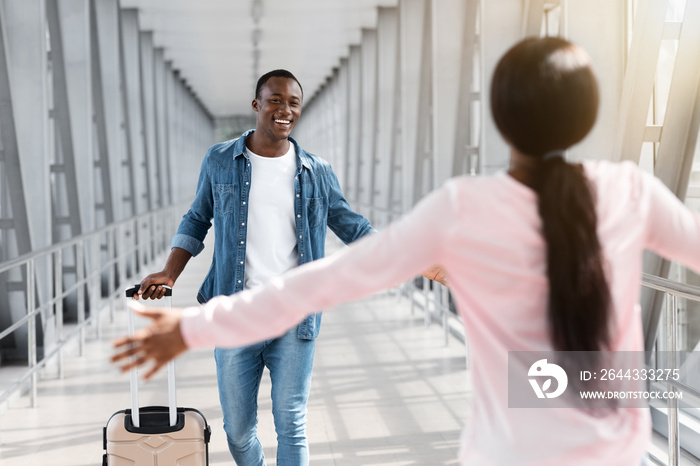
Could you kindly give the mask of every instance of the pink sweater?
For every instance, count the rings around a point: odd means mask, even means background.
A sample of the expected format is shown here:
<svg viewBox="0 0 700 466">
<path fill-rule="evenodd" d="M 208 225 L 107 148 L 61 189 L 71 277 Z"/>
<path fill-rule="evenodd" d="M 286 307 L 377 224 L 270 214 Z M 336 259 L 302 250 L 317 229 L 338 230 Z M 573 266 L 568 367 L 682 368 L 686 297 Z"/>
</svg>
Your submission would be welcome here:
<svg viewBox="0 0 700 466">
<path fill-rule="evenodd" d="M 299 267 L 259 288 L 227 297 L 216 297 L 202 307 L 185 309 L 181 329 L 188 346 L 240 346 L 281 335 L 309 314 L 400 284 L 436 263 L 444 265 L 463 322 L 472 355 L 474 398 L 472 421 L 462 434 L 461 465 L 638 465 L 650 439 L 650 418 L 647 409 L 624 409 L 606 418 L 594 418 L 576 409 L 509 409 L 507 395 L 507 351 L 536 351 L 552 349 L 547 333 L 546 310 L 548 291 L 544 245 L 535 192 L 505 174 L 487 177 L 453 179 L 421 201 L 410 213 L 378 234 L 370 236 L 327 258 Z M 598 233 L 607 262 L 616 324 L 613 336 L 613 350 L 643 350 L 643 340 L 638 300 L 644 248 L 700 271 L 700 217 L 687 209 L 660 181 L 641 172 L 633 163 L 586 162 L 585 169 L 597 192 Z"/>
</svg>

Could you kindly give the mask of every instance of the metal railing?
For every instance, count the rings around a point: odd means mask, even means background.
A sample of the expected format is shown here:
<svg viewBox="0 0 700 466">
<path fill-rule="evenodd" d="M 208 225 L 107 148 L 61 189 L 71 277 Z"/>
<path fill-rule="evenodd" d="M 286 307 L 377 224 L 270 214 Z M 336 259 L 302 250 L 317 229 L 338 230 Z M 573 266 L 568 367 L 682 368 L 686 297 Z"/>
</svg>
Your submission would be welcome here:
<svg viewBox="0 0 700 466">
<path fill-rule="evenodd" d="M 666 326 L 666 335 L 657 335 L 657 346 L 661 338 L 665 338 L 665 350 L 671 354 L 670 361 L 672 365 L 669 369 L 675 369 L 679 350 L 678 343 L 678 332 L 679 328 L 678 317 L 679 308 L 678 299 L 684 299 L 700 303 L 700 287 L 690 285 L 643 273 L 642 285 L 646 287 L 665 293 L 666 308 L 665 312 Z M 675 395 L 680 392 L 700 400 L 700 392 L 694 388 L 672 381 L 666 381 L 674 395 L 667 400 L 668 444 L 668 460 L 666 464 L 670 466 L 678 466 L 680 458 L 680 441 L 679 437 L 680 425 L 678 399 Z M 664 464 L 659 458 L 653 457 L 655 461 Z"/>
<path fill-rule="evenodd" d="M 465 337 L 462 330 L 463 326 L 461 318 L 450 306 L 450 295 L 449 288 L 437 282 L 432 281 L 425 277 L 420 277 L 421 285 L 419 288 L 414 281 L 404 283 L 399 289 L 399 296 L 404 295 L 410 300 L 411 306 L 411 315 L 414 315 L 416 307 L 422 308 L 424 312 L 424 320 L 425 328 L 435 322 L 439 323 L 443 331 L 445 347 L 449 345 L 450 335 L 461 343 L 466 345 Z M 450 325 L 455 322 L 457 325 Z"/>
<path fill-rule="evenodd" d="M 0 333 L 0 341 L 26 326 L 27 356 L 27 367 L 17 379 L 0 394 L 0 406 L 15 394 L 23 391 L 29 382 L 30 406 L 36 407 L 39 370 L 47 365 L 53 358 L 57 358 L 58 377 L 63 378 L 64 349 L 67 343 L 78 337 L 78 355 L 83 356 L 88 327 L 94 325 L 96 339 L 102 336 L 102 309 L 108 304 L 110 322 L 114 321 L 116 299 L 121 297 L 121 289 L 126 283 L 127 278 L 140 272 L 163 252 L 169 250 L 171 236 L 174 232 L 179 218 L 190 203 L 179 203 L 161 209 L 142 214 L 77 237 L 24 255 L 0 264 L 0 274 L 22 274 L 25 278 L 26 288 L 25 292 L 26 314 Z M 54 342 L 44 342 L 44 353 L 40 360 L 37 333 L 37 321 L 40 317 L 46 325 L 53 325 Z M 64 301 L 70 297 L 77 305 L 77 323 L 71 331 L 66 330 L 64 318 Z M 48 298 L 39 303 L 37 298 L 41 295 L 37 286 L 38 263 L 44 265 L 43 276 L 51 275 L 51 281 L 40 288 L 42 292 L 50 289 Z M 69 268 L 71 275 L 63 274 L 66 256 L 72 258 L 75 266 Z M 102 283 L 106 278 L 106 290 Z"/>
<path fill-rule="evenodd" d="M 449 345 L 450 335 L 466 346 L 461 317 L 450 307 L 450 297 L 449 288 L 423 277 L 420 288 L 413 281 L 404 283 L 396 289 L 397 297 L 406 296 L 411 302 L 411 314 L 415 314 L 415 307 L 421 307 L 424 311 L 424 320 L 426 328 L 434 322 L 439 322 L 443 331 L 445 347 Z M 373 226 L 380 229 L 402 216 L 403 212 L 397 208 L 386 208 L 362 202 L 356 202 L 360 212 L 373 220 Z M 377 218 L 380 214 L 383 218 L 377 223 Z M 457 323 L 452 327 L 451 323 Z"/>
<path fill-rule="evenodd" d="M 410 300 L 411 306 L 411 316 L 415 313 L 416 306 L 424 309 L 424 320 L 426 328 L 434 322 L 440 323 L 444 336 L 444 344 L 448 347 L 451 335 L 460 342 L 466 345 L 461 318 L 450 306 L 450 297 L 449 288 L 422 276 L 421 286 L 417 286 L 414 281 L 406 282 L 395 289 L 398 298 L 404 296 Z M 387 208 L 357 201 L 358 211 L 372 220 L 374 227 L 380 229 L 401 217 L 404 213 L 397 208 Z M 377 223 L 378 215 L 383 218 Z M 452 323 L 457 323 L 453 327 Z"/>
</svg>

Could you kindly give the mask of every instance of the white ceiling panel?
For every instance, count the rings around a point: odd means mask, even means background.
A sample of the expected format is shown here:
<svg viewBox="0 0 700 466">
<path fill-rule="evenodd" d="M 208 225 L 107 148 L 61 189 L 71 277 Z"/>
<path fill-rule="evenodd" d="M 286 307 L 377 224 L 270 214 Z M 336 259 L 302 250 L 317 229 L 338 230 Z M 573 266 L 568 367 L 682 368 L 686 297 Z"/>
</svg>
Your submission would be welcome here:
<svg viewBox="0 0 700 466">
<path fill-rule="evenodd" d="M 257 75 L 278 68 L 285 68 L 295 74 L 302 84 L 306 97 L 311 96 L 322 84 L 342 57 L 347 56 L 349 45 L 359 43 L 362 29 L 376 27 L 378 6 L 396 6 L 398 0 L 121 0 L 122 8 L 139 8 L 140 29 L 154 31 L 154 45 L 165 49 L 165 55 L 212 114 L 216 116 L 224 116 L 249 113 Z M 254 31 L 256 27 L 252 12 L 259 3 L 258 42 L 259 58 L 257 74 L 254 69 Z"/>
</svg>

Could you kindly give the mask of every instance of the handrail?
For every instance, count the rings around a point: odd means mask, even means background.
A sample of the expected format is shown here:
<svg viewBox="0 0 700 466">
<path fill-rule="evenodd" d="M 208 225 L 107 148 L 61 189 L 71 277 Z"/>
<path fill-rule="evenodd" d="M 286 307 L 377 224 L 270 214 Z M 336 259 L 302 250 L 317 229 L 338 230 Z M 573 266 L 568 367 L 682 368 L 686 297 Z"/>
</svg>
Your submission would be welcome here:
<svg viewBox="0 0 700 466">
<path fill-rule="evenodd" d="M 642 286 L 662 292 L 666 294 L 666 329 L 665 344 L 669 347 L 664 349 L 675 355 L 678 351 L 678 341 L 677 334 L 679 327 L 677 316 L 678 310 L 678 298 L 682 298 L 696 302 L 700 302 L 700 287 L 683 283 L 644 273 L 642 277 Z M 680 457 L 680 441 L 679 437 L 680 427 L 680 422 L 678 414 L 679 405 L 676 397 L 667 401 L 668 416 L 667 420 L 668 428 L 667 442 L 668 460 L 666 464 L 670 466 L 678 466 Z M 697 390 L 684 384 L 669 381 L 665 382 L 672 392 L 687 393 L 694 396 L 699 396 L 700 394 Z M 677 360 L 673 356 L 672 361 Z M 672 364 L 671 369 L 676 368 Z M 659 335 L 659 340 L 663 337 Z"/>
<path fill-rule="evenodd" d="M 656 290 L 675 295 L 675 296 L 700 302 L 700 287 L 670 280 L 645 273 L 642 273 L 642 285 Z"/>
<path fill-rule="evenodd" d="M 155 215 L 159 213 L 163 213 L 177 206 L 184 205 L 184 202 L 164 207 L 140 214 L 134 216 L 127 219 L 115 222 L 96 230 L 79 235 L 75 237 L 22 255 L 4 262 L 0 263 L 0 274 L 13 268 L 24 264 L 31 259 L 37 258 L 43 256 L 56 252 L 57 250 L 67 248 L 96 235 L 100 235 L 124 225 Z M 189 204 L 189 200 L 186 204 Z"/>
<path fill-rule="evenodd" d="M 190 200 L 157 209 L 115 222 L 101 228 L 0 263 L 0 273 L 6 273 L 14 269 L 25 268 L 26 282 L 26 313 L 0 333 L 0 341 L 26 325 L 28 362 L 26 369 L 11 386 L 4 388 L 0 395 L 0 404 L 5 402 L 15 393 L 23 389 L 29 380 L 31 406 L 36 406 L 38 371 L 54 357 L 58 356 L 58 377 L 63 377 L 63 347 L 78 336 L 79 340 L 79 355 L 83 354 L 86 326 L 95 324 L 97 339 L 101 336 L 101 310 L 108 303 L 112 322 L 114 318 L 114 303 L 128 279 L 126 270 L 130 267 L 131 275 L 169 249 L 169 236 L 175 232 L 176 216 L 186 210 Z M 44 342 L 45 352 L 41 360 L 37 358 L 39 344 L 37 340 L 36 319 L 46 311 L 54 308 L 55 341 Z M 42 260 L 54 261 L 46 264 L 51 277 L 52 290 L 42 303 L 36 302 L 37 285 L 35 278 L 37 262 Z M 63 331 L 63 300 L 73 294 L 77 295 L 78 320 L 76 326 L 66 335 Z M 75 248 L 75 282 L 64 285 L 63 252 L 69 248 Z M 101 279 L 108 273 L 107 292 L 104 297 Z M 85 300 L 85 288 L 90 291 L 89 301 Z M 85 317 L 85 307 L 90 310 L 89 317 Z"/>
</svg>

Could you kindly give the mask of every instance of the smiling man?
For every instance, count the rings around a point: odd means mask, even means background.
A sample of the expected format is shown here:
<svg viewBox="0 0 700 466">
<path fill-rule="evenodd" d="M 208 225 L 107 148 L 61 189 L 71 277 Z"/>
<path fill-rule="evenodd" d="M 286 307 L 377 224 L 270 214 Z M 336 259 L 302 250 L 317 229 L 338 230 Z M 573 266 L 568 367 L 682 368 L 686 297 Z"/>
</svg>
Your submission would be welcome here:
<svg viewBox="0 0 700 466">
<path fill-rule="evenodd" d="M 251 288 L 298 265 L 323 257 L 327 226 L 346 244 L 374 231 L 367 219 L 353 211 L 345 199 L 330 165 L 316 156 L 304 151 L 289 135 L 300 119 L 303 95 L 301 85 L 288 70 L 274 70 L 259 78 L 252 107 L 257 114 L 256 128 L 245 133 L 237 139 L 212 146 L 203 161 L 194 202 L 182 221 L 172 243 L 172 249 L 163 271 L 147 276 L 141 283 L 141 298 L 160 299 L 165 291 L 159 284 L 173 285 L 191 257 L 202 251 L 204 239 L 213 222 L 215 229 L 215 249 L 212 266 L 198 293 L 198 302 L 203 303 L 218 295 L 228 295 Z M 215 352 L 220 399 L 224 416 L 224 427 L 232 456 L 239 466 L 265 465 L 263 450 L 257 435 L 257 397 L 263 369 L 269 368 L 272 385 L 272 408 L 278 441 L 277 464 L 295 466 L 308 464 L 308 443 L 306 437 L 306 408 L 310 385 L 316 338 L 320 330 L 321 314 L 307 317 L 298 327 L 275 339 L 244 348 L 217 348 Z"/>
</svg>

